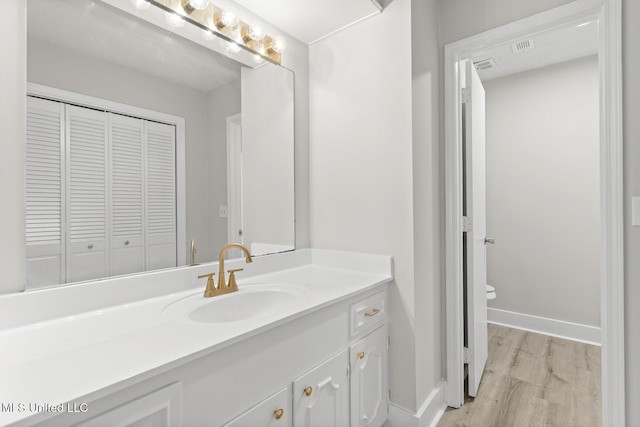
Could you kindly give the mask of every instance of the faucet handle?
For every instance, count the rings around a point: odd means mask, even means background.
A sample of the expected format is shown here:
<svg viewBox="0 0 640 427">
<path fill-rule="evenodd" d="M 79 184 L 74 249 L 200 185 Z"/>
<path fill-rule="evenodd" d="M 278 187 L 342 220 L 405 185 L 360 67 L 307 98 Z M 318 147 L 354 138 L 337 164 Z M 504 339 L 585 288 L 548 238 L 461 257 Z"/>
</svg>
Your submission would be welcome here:
<svg viewBox="0 0 640 427">
<path fill-rule="evenodd" d="M 242 268 L 238 268 L 240 269 L 231 269 L 227 271 L 230 273 L 228 287 L 237 289 L 237 285 L 235 276 L 235 272 L 241 271 L 245 270 Z"/>
<path fill-rule="evenodd" d="M 206 287 L 204 293 L 204 297 L 210 297 L 214 296 L 214 293 L 215 289 L 213 277 L 216 273 L 207 273 L 209 274 L 199 275 L 198 277 L 199 279 L 207 277 L 207 282 Z"/>
</svg>

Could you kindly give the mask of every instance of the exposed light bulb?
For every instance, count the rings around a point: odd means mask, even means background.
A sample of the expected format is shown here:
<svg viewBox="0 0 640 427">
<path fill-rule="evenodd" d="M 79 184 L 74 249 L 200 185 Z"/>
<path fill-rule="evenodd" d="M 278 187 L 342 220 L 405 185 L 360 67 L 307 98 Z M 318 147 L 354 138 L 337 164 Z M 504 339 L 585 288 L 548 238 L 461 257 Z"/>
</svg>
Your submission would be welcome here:
<svg viewBox="0 0 640 427">
<path fill-rule="evenodd" d="M 286 48 L 286 43 L 285 39 L 281 36 L 276 36 L 274 37 L 273 37 L 268 47 L 267 46 L 267 51 L 271 52 L 280 53 Z"/>
<path fill-rule="evenodd" d="M 149 8 L 151 6 L 150 5 L 149 1 L 145 0 L 131 0 L 131 3 L 136 9 L 141 10 L 145 10 Z"/>
<path fill-rule="evenodd" d="M 213 19 L 215 24 L 217 28 L 221 30 L 225 28 L 233 28 L 238 24 L 239 20 L 237 12 L 233 8 L 229 8 L 219 12 L 215 14 Z"/>
<path fill-rule="evenodd" d="M 170 27 L 174 28 L 178 28 L 182 27 L 185 23 L 183 17 L 173 12 L 166 12 L 166 15 L 165 15 L 167 23 Z"/>
<path fill-rule="evenodd" d="M 261 26 L 257 25 L 253 25 L 244 28 L 242 32 L 242 37 L 246 44 L 247 43 L 253 41 L 259 42 L 264 39 L 265 33 Z"/>
</svg>

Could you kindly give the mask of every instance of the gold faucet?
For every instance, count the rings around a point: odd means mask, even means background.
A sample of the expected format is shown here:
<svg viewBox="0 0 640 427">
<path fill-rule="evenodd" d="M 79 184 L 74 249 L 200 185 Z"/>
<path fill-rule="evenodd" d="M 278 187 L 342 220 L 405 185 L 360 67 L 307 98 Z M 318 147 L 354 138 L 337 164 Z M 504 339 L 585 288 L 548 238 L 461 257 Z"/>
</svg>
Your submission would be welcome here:
<svg viewBox="0 0 640 427">
<path fill-rule="evenodd" d="M 221 251 L 219 259 L 219 273 L 218 286 L 215 288 L 213 277 L 216 273 L 211 273 L 199 276 L 197 278 L 202 278 L 207 277 L 207 283 L 204 295 L 207 298 L 225 294 L 237 291 L 238 289 L 235 276 L 235 272 L 239 271 L 243 271 L 243 269 L 235 269 L 229 270 L 230 275 L 228 286 L 225 279 L 224 264 L 224 257 L 227 251 L 232 248 L 237 248 L 242 250 L 246 256 L 246 263 L 251 263 L 252 259 L 248 249 L 242 245 L 237 243 L 227 244 Z"/>
<path fill-rule="evenodd" d="M 235 278 L 235 271 L 241 271 L 244 269 L 229 270 L 230 274 L 229 281 L 229 285 L 226 284 L 224 268 L 224 257 L 226 253 L 229 249 L 236 248 L 241 249 L 245 253 L 246 257 L 246 263 L 251 263 L 252 259 L 248 249 L 244 246 L 240 244 L 236 243 L 231 243 L 224 247 L 221 251 L 219 257 L 219 266 L 218 289 L 230 289 L 224 293 L 237 291 L 238 289 Z"/>
</svg>

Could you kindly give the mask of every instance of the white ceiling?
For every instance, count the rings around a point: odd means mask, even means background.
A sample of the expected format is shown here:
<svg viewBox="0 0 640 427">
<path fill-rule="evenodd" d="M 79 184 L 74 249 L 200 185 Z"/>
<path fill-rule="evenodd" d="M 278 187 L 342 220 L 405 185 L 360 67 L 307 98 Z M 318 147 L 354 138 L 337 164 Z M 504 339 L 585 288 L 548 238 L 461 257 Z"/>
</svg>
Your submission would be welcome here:
<svg viewBox="0 0 640 427">
<path fill-rule="evenodd" d="M 491 58 L 495 60 L 496 66 L 492 68 L 478 71 L 480 78 L 484 81 L 520 72 L 526 71 L 597 54 L 598 48 L 598 23 L 593 21 L 588 23 L 584 22 L 561 28 L 551 30 L 528 37 L 525 37 L 521 40 L 533 40 L 534 48 L 518 53 L 514 53 L 510 44 L 490 48 L 476 54 L 471 58 L 475 62 L 481 61 Z"/>
<path fill-rule="evenodd" d="M 266 21 L 280 28 L 290 35 L 307 44 L 311 44 L 354 23 L 380 12 L 381 8 L 377 0 L 272 0 L 268 1 L 262 0 L 235 0 L 235 2 L 251 11 Z M 210 1 L 215 4 L 215 0 Z"/>
</svg>

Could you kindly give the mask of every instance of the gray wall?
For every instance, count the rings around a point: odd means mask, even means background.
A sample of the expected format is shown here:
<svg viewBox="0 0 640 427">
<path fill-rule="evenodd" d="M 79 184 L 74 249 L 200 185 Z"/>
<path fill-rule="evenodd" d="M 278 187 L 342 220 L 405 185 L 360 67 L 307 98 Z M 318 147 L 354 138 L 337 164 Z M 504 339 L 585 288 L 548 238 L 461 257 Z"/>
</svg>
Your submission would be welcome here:
<svg viewBox="0 0 640 427">
<path fill-rule="evenodd" d="M 416 409 L 414 281 L 413 240 L 413 204 L 411 123 L 410 0 L 395 0 L 384 12 L 316 43 L 310 47 L 310 80 L 311 242 L 313 247 L 348 250 L 393 255 L 395 281 L 390 291 L 391 333 L 393 340 L 390 356 L 390 386 L 392 400 L 410 409 Z M 367 39 L 375 39 L 377 43 L 360 43 Z"/>
<path fill-rule="evenodd" d="M 487 245 L 488 283 L 496 287 L 498 298 L 489 302 L 489 307 L 524 314 L 600 327 L 600 268 L 599 131 L 599 73 L 597 56 L 585 58 L 491 80 L 484 82 L 486 94 L 486 167 L 487 235 L 496 239 L 496 245 Z"/>
<path fill-rule="evenodd" d="M 310 46 L 311 224 L 311 246 L 388 254 L 394 257 L 394 280 L 390 293 L 390 385 L 392 402 L 413 412 L 417 411 L 442 379 L 443 325 L 441 303 L 442 292 L 441 267 L 441 177 L 438 131 L 438 61 L 436 1 L 395 0 L 381 13 Z M 365 39 L 376 43 L 362 43 Z"/>
</svg>

